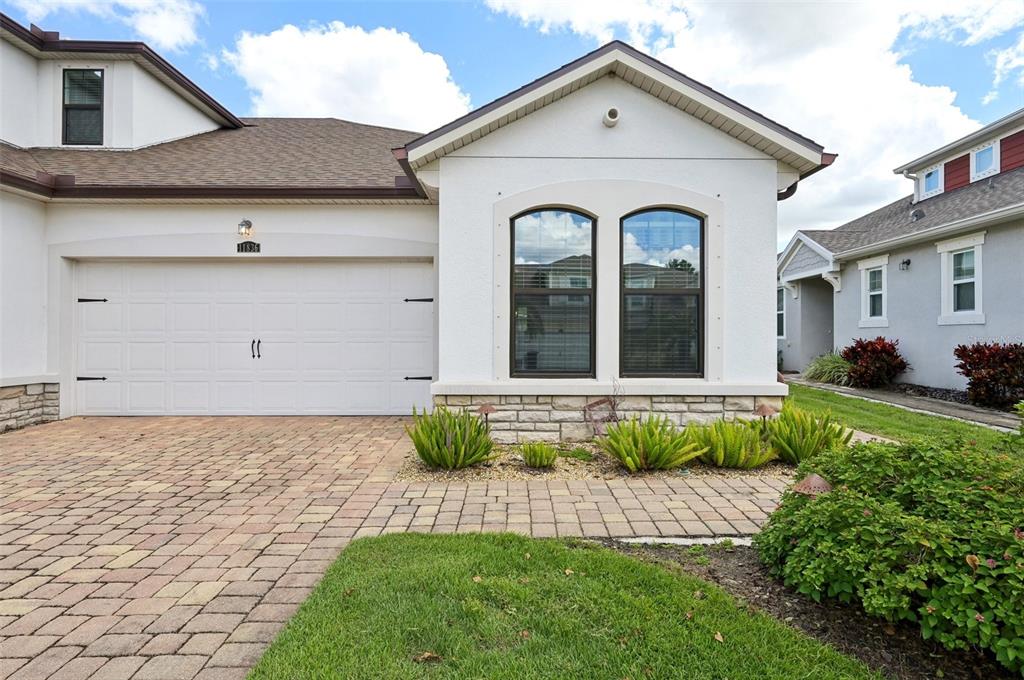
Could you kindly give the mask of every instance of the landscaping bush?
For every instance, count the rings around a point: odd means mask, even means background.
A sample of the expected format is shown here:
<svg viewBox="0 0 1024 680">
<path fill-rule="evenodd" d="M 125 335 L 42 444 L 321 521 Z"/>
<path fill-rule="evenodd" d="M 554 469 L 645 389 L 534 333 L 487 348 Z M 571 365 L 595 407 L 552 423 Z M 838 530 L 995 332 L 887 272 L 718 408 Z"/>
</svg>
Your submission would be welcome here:
<svg viewBox="0 0 1024 680">
<path fill-rule="evenodd" d="M 530 442 L 519 445 L 519 451 L 526 465 L 532 468 L 549 468 L 553 466 L 555 460 L 558 456 L 558 452 L 556 448 L 549 444 L 542 442 Z"/>
<path fill-rule="evenodd" d="M 740 469 L 750 469 L 761 466 L 774 459 L 776 455 L 770 448 L 764 445 L 759 422 L 719 420 L 709 425 L 691 426 L 688 431 L 693 441 L 700 447 L 706 449 L 701 456 L 701 461 L 709 465 L 720 467 Z"/>
<path fill-rule="evenodd" d="M 853 344 L 843 349 L 839 355 L 850 364 L 848 375 L 849 384 L 855 387 L 874 388 L 889 384 L 898 375 L 910 367 L 898 351 L 898 340 L 891 341 L 880 336 L 873 340 L 856 339 Z"/>
<path fill-rule="evenodd" d="M 925 639 L 934 639 L 951 650 L 974 645 L 991 651 L 1004 666 L 1020 672 L 1024 665 L 1024 460 L 958 443 L 919 443 L 904 445 L 865 444 L 822 454 L 800 465 L 799 475 L 815 472 L 831 483 L 833 489 L 815 498 L 789 491 L 754 542 L 763 561 L 788 585 L 816 600 L 830 598 L 859 603 L 866 612 L 894 621 L 907 620 L 919 623 Z"/>
<path fill-rule="evenodd" d="M 633 473 L 644 470 L 660 470 L 677 468 L 701 455 L 705 451 L 699 445 L 691 440 L 686 431 L 676 428 L 667 417 L 652 416 L 646 420 L 641 421 L 635 417 L 629 420 L 609 424 L 605 435 L 597 441 L 599 447 L 620 462 L 629 472 Z"/>
<path fill-rule="evenodd" d="M 837 353 L 830 352 L 817 357 L 810 362 L 803 373 L 804 377 L 810 380 L 845 386 L 849 384 L 849 372 L 852 364 Z"/>
<path fill-rule="evenodd" d="M 954 355 L 958 361 L 955 368 L 968 379 L 967 395 L 972 403 L 1000 408 L 1007 408 L 1016 402 L 1024 400 L 1024 344 L 977 343 L 970 345 L 960 345 L 955 348 Z"/>
<path fill-rule="evenodd" d="M 413 410 L 413 427 L 406 430 L 421 460 L 430 468 L 452 470 L 460 469 L 492 459 L 493 442 L 490 437 L 489 426 L 477 416 L 464 411 L 454 413 L 439 405 L 431 414 L 425 411 L 421 414 Z"/>
<path fill-rule="evenodd" d="M 788 463 L 797 464 L 826 450 L 834 450 L 849 445 L 853 435 L 853 430 L 848 429 L 835 420 L 829 412 L 818 417 L 786 402 L 777 418 L 765 420 L 762 426 L 764 438 L 780 459 Z"/>
</svg>

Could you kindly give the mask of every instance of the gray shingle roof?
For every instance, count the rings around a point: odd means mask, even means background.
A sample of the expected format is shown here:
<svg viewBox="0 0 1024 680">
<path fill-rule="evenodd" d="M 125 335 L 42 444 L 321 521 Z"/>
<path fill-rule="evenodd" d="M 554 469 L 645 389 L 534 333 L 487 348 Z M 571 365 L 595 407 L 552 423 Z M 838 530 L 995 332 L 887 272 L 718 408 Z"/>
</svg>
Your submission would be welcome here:
<svg viewBox="0 0 1024 680">
<path fill-rule="evenodd" d="M 960 220 L 1024 202 L 1024 166 L 978 181 L 961 188 L 914 203 L 911 196 L 904 197 L 881 208 L 831 230 L 801 230 L 801 232 L 831 252 L 836 254 L 895 238 L 907 236 Z M 916 209 L 924 212 L 924 216 L 914 221 L 911 215 Z"/>
<path fill-rule="evenodd" d="M 75 186 L 174 187 L 210 187 L 395 188 L 397 176 L 405 174 L 390 151 L 416 137 L 418 133 L 332 119 L 277 118 L 244 119 L 246 128 L 222 129 L 131 151 L 38 148 L 18 149 L 3 145 L 1 166 L 4 170 L 32 176 L 38 169 L 54 175 L 75 175 Z"/>
</svg>

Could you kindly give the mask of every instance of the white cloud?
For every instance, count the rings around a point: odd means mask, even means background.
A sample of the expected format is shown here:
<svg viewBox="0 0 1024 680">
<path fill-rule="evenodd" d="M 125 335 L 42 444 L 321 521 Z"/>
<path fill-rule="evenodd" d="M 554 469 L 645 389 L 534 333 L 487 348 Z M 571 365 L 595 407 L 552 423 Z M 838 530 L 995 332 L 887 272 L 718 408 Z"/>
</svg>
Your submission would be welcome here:
<svg viewBox="0 0 1024 680">
<path fill-rule="evenodd" d="M 994 73 L 993 86 L 997 87 L 1004 81 L 1010 78 L 1013 73 L 1017 72 L 1017 84 L 1024 88 L 1024 32 L 1022 32 L 1017 42 L 1006 49 L 994 51 L 991 55 L 994 65 Z"/>
<path fill-rule="evenodd" d="M 119 21 L 131 27 L 147 43 L 159 49 L 179 50 L 197 42 L 196 24 L 205 12 L 204 6 L 194 0 L 12 0 L 13 4 L 23 10 L 32 22 L 41 21 L 52 13 L 61 11 L 86 12 L 108 20 Z"/>
<path fill-rule="evenodd" d="M 836 165 L 802 182 L 796 195 L 780 204 L 780 243 L 785 243 L 796 229 L 834 227 L 911 192 L 910 182 L 891 173 L 894 167 L 976 129 L 981 124 L 968 117 L 955 104 L 956 93 L 948 87 L 921 84 L 902 60 L 896 43 L 905 35 L 973 45 L 1024 26 L 1024 3 L 1019 0 L 932 0 L 916 2 L 804 3 L 762 2 L 710 3 L 687 0 L 565 0 L 554 4 L 536 0 L 486 0 L 488 6 L 544 31 L 569 30 L 600 43 L 618 35 L 670 65 L 840 153 Z M 996 73 L 1009 73 L 1020 67 L 1021 50 L 993 56 Z"/>
<path fill-rule="evenodd" d="M 261 116 L 328 116 L 421 131 L 430 130 L 466 113 L 470 107 L 469 98 L 453 80 L 443 57 L 423 50 L 407 33 L 388 28 L 365 29 L 336 21 L 325 25 L 312 25 L 304 30 L 289 24 L 267 34 L 242 33 L 232 50 L 225 50 L 221 56 L 242 78 L 251 92 L 253 114 Z"/>
<path fill-rule="evenodd" d="M 524 215 L 516 219 L 515 232 L 515 264 L 536 264 L 556 262 L 568 257 L 591 254 L 592 250 L 593 227 L 591 222 L 587 219 L 569 212 L 549 210 L 533 214 Z"/>
</svg>

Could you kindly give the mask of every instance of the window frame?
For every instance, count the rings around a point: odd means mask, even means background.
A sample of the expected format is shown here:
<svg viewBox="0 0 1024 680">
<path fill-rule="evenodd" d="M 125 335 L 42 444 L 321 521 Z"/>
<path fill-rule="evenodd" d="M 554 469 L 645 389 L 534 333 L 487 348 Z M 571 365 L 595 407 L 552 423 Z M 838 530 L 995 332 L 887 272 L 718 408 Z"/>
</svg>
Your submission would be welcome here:
<svg viewBox="0 0 1024 680">
<path fill-rule="evenodd" d="M 94 147 L 103 146 L 106 132 L 105 120 L 106 90 L 106 68 L 73 67 L 61 67 L 60 89 L 61 116 L 61 145 L 66 146 L 89 146 Z M 98 72 L 100 76 L 100 101 L 98 105 L 66 104 L 66 96 L 67 84 L 66 80 L 68 72 Z M 68 109 L 79 110 L 91 110 L 95 109 L 99 110 L 100 126 L 99 142 L 68 142 L 68 126 L 67 113 Z"/>
<path fill-rule="evenodd" d="M 885 254 L 881 256 L 859 261 L 858 266 L 861 276 L 861 313 L 858 328 L 883 328 L 889 326 L 888 317 L 888 295 L 887 274 L 889 255 Z M 881 271 L 881 289 L 877 291 L 870 291 L 870 274 L 875 271 Z M 871 316 L 871 299 L 872 295 L 881 295 L 881 316 Z"/>
<path fill-rule="evenodd" d="M 786 311 L 787 306 L 784 286 L 777 286 L 776 297 L 776 339 L 786 339 Z M 782 330 L 781 335 L 778 331 L 780 315 L 781 316 L 782 326 Z M 781 310 L 779 303 L 781 298 Z"/>
<path fill-rule="evenodd" d="M 971 150 L 970 155 L 970 181 L 972 182 L 992 176 L 999 173 L 1000 165 L 1000 140 L 994 140 L 978 146 Z M 992 148 L 992 168 L 980 173 L 976 170 L 976 158 L 977 154 L 989 148 Z"/>
<path fill-rule="evenodd" d="M 675 206 L 654 205 L 641 208 L 623 215 L 619 220 L 619 259 L 618 276 L 619 298 L 619 328 L 618 373 L 620 378 L 689 378 L 704 379 L 706 371 L 706 323 L 705 319 L 706 307 L 706 248 L 707 218 L 700 213 Z M 626 220 L 640 214 L 659 211 L 673 212 L 696 218 L 699 223 L 700 257 L 699 286 L 697 290 L 697 360 L 698 372 L 628 372 L 624 370 L 625 332 L 625 313 L 628 297 L 643 295 L 692 295 L 693 289 L 674 288 L 670 289 L 644 288 L 627 289 L 624 280 L 624 228 Z"/>
<path fill-rule="evenodd" d="M 986 232 L 982 231 L 977 233 L 936 243 L 936 248 L 940 258 L 940 276 L 941 282 L 940 299 L 941 305 L 937 325 L 952 325 L 985 324 L 985 315 L 983 309 L 983 246 Z M 974 254 L 974 275 L 971 281 L 974 285 L 974 310 L 955 311 L 955 285 L 959 283 L 968 283 L 967 279 L 959 282 L 954 279 L 953 265 L 954 255 L 972 250 Z"/>
<path fill-rule="evenodd" d="M 919 201 L 943 193 L 944 189 L 944 164 L 939 164 L 926 169 L 921 173 L 920 178 Z M 937 188 L 929 191 L 926 186 L 926 179 L 928 174 L 933 172 L 937 173 L 938 179 L 938 184 Z"/>
<path fill-rule="evenodd" d="M 510 252 L 509 262 L 509 377 L 523 379 L 565 379 L 596 378 L 596 353 L 597 335 L 596 331 L 597 251 L 598 220 L 595 215 L 574 206 L 548 204 L 529 208 L 518 212 L 509 218 L 509 234 Z M 590 370 L 586 372 L 571 371 L 523 371 L 516 368 L 516 322 L 515 301 L 516 293 L 553 296 L 558 295 L 590 295 L 589 331 L 590 335 L 589 358 Z M 546 211 L 568 212 L 588 219 L 591 224 L 591 288 L 547 288 L 543 289 L 529 288 L 518 288 L 515 284 L 515 244 L 515 221 L 527 215 Z"/>
</svg>

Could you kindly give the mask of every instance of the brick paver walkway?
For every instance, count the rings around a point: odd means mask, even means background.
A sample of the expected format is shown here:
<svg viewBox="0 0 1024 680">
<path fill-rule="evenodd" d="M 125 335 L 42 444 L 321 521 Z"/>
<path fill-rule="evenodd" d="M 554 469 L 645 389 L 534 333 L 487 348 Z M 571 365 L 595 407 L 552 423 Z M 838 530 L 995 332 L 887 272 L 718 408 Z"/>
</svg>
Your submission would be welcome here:
<svg viewBox="0 0 1024 680">
<path fill-rule="evenodd" d="M 397 531 L 515 531 L 540 536 L 728 535 L 754 532 L 776 501 L 784 483 L 777 479 L 700 477 L 670 481 L 632 480 L 447 484 L 392 483 L 394 472 L 410 449 L 401 418 L 189 418 L 73 419 L 0 435 L 0 678 L 86 678 L 147 680 L 242 678 L 301 602 L 336 555 L 354 537 Z"/>
</svg>

